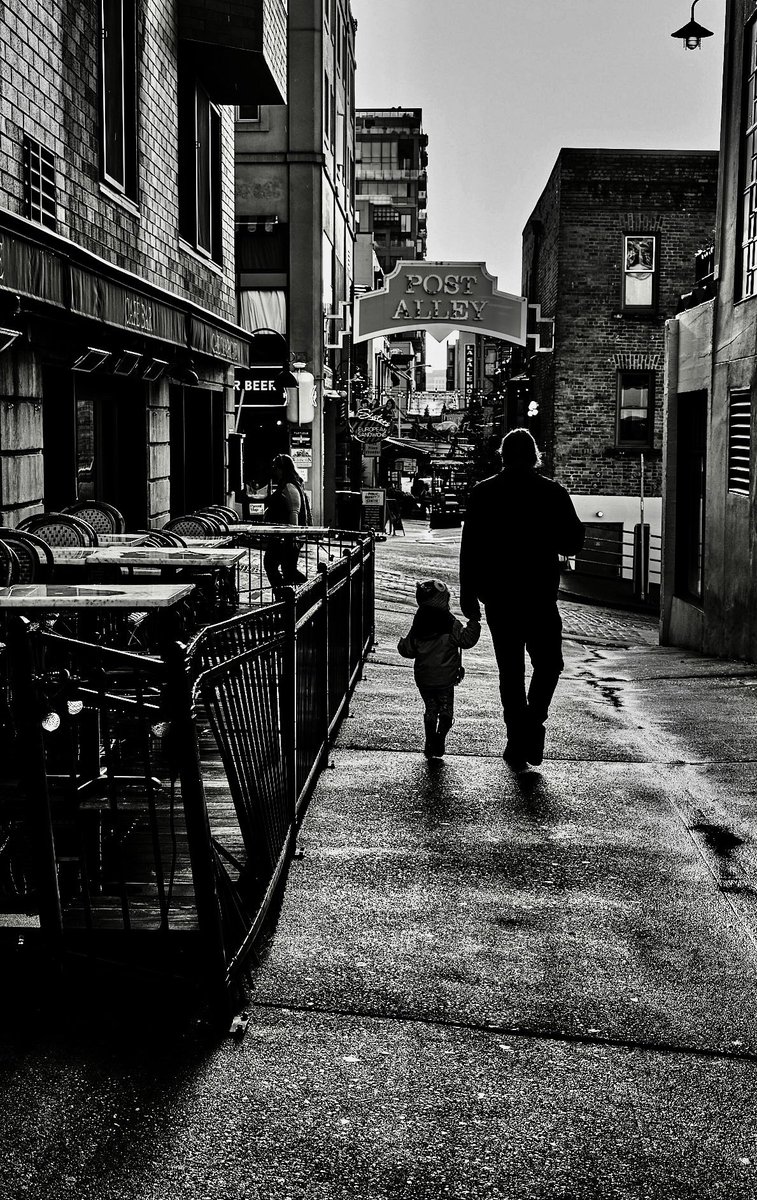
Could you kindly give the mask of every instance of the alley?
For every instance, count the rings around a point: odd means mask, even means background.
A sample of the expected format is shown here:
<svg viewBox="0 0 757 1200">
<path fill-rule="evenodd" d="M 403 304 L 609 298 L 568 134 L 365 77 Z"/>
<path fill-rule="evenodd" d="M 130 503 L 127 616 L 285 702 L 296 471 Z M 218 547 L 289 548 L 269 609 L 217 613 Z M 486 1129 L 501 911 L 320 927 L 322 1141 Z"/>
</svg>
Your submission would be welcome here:
<svg viewBox="0 0 757 1200">
<path fill-rule="evenodd" d="M 422 756 L 421 716 L 410 665 L 396 654 L 396 640 L 411 624 L 415 579 L 434 575 L 450 583 L 455 600 L 459 532 L 407 522 L 407 533 L 378 546 L 377 644 L 305 819 L 276 928 L 251 976 L 246 1037 L 210 1044 L 161 1020 L 151 1037 L 121 1024 L 74 1031 L 36 1020 L 0 1033 L 1 1194 L 58 1200 L 334 1200 L 382 1197 L 434 1198 L 757 1197 L 755 895 L 757 671 L 752 667 L 658 647 L 655 621 L 645 615 L 563 603 L 566 669 L 550 721 L 544 765 L 516 776 L 503 764 L 496 673 L 487 634 L 465 657 L 466 677 L 457 694 L 457 716 L 444 761 L 428 763 Z"/>
</svg>

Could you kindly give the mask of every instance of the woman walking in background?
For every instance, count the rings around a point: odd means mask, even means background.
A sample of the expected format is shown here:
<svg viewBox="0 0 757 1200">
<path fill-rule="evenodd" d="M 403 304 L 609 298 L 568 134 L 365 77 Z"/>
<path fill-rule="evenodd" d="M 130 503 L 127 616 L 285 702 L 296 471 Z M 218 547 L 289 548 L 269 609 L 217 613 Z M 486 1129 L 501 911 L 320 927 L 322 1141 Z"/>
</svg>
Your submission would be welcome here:
<svg viewBox="0 0 757 1200">
<path fill-rule="evenodd" d="M 311 526 L 312 522 L 310 506 L 303 487 L 304 480 L 298 472 L 290 455 L 280 454 L 273 459 L 272 472 L 276 486 L 266 502 L 266 520 L 272 524 Z M 290 535 L 286 537 L 274 536 L 269 540 L 263 560 L 263 565 L 271 588 L 304 582 L 307 576 L 298 569 L 297 563 L 303 540 Z"/>
</svg>

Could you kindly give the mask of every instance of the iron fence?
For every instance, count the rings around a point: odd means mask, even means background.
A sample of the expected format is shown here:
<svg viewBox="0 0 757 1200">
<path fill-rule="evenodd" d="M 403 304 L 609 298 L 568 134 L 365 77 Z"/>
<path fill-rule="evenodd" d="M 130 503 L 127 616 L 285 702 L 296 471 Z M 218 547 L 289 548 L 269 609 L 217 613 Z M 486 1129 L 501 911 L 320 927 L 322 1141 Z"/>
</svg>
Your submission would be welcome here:
<svg viewBox="0 0 757 1200">
<path fill-rule="evenodd" d="M 7 637 L 8 711 L 0 770 L 0 943 L 15 951 L 20 940 L 67 964 L 77 956 L 190 980 L 219 1003 L 228 995 L 287 871 L 299 821 L 373 642 L 374 543 L 370 535 L 355 536 L 302 587 L 282 589 L 276 601 L 202 629 L 188 644 L 173 642 L 158 656 L 88 643 L 16 617 Z"/>
</svg>

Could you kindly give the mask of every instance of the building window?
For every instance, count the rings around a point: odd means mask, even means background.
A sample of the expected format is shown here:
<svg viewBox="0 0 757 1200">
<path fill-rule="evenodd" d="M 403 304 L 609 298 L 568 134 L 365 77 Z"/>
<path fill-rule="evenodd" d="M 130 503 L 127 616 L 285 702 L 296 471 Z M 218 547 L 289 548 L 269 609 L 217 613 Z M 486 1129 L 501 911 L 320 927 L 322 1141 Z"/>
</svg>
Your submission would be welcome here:
<svg viewBox="0 0 757 1200">
<path fill-rule="evenodd" d="M 23 142 L 24 170 L 24 211 L 27 218 L 51 229 L 56 229 L 56 201 L 55 158 L 52 152 L 44 147 L 35 139 L 25 136 Z"/>
<path fill-rule="evenodd" d="M 757 21 L 752 21 L 745 31 L 745 45 L 746 107 L 744 115 L 744 138 L 742 172 L 743 199 L 740 217 L 742 254 L 741 263 L 741 298 L 753 296 L 757 290 Z"/>
<path fill-rule="evenodd" d="M 101 0 L 101 170 L 104 181 L 131 198 L 136 198 L 136 65 L 135 10 L 134 0 Z"/>
<path fill-rule="evenodd" d="M 237 111 L 237 120 L 247 122 L 260 122 L 261 116 L 259 104 L 249 106 L 238 106 Z"/>
<path fill-rule="evenodd" d="M 221 214 L 222 193 L 221 166 L 221 118 L 219 109 L 211 103 L 206 92 L 195 81 L 180 81 L 179 100 L 180 144 L 179 179 L 180 236 L 198 252 L 220 263 L 222 259 Z"/>
<path fill-rule="evenodd" d="M 653 397 L 654 373 L 649 371 L 623 371 L 618 373 L 617 398 L 617 428 L 616 443 L 618 447 L 643 450 L 652 446 L 653 434 Z"/>
<path fill-rule="evenodd" d="M 657 241 L 655 235 L 629 235 L 624 237 L 624 258 L 622 306 L 624 310 L 652 310 L 656 307 L 658 266 L 657 259 Z"/>
<path fill-rule="evenodd" d="M 323 102 L 324 108 L 323 117 L 324 139 L 327 144 L 331 139 L 331 87 L 328 72 L 324 72 L 324 87 Z"/>
<path fill-rule="evenodd" d="M 729 399 L 728 449 L 728 492 L 749 497 L 751 484 L 751 429 L 752 409 L 751 394 L 747 391 L 733 391 Z"/>
</svg>

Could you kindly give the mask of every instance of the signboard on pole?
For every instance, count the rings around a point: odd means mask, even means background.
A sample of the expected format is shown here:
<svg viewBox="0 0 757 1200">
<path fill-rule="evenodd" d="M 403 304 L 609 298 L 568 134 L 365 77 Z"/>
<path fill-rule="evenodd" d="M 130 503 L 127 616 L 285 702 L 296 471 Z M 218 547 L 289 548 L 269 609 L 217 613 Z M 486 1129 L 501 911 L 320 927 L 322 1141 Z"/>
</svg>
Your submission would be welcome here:
<svg viewBox="0 0 757 1200">
<path fill-rule="evenodd" d="M 355 302 L 355 328 L 352 341 L 356 343 L 382 336 L 390 336 L 425 328 L 440 342 L 456 329 L 494 337 L 522 346 L 526 344 L 528 300 L 497 290 L 497 279 L 490 275 L 483 263 L 399 261 L 382 288 L 358 297 Z"/>
<path fill-rule="evenodd" d="M 383 531 L 385 523 L 385 489 L 361 489 L 361 528 L 365 530 Z"/>
<path fill-rule="evenodd" d="M 313 463 L 312 436 L 312 426 L 301 426 L 296 428 L 292 428 L 290 432 L 290 440 L 291 456 L 296 467 L 306 469 L 312 467 Z"/>
</svg>

